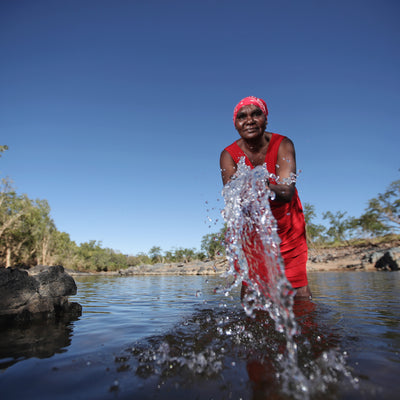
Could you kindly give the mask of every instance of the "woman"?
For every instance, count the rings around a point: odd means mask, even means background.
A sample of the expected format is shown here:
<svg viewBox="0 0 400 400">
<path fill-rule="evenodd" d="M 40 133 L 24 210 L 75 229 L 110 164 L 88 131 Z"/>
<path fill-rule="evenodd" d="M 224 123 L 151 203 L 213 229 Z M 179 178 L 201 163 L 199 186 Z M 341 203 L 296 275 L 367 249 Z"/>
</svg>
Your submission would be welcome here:
<svg viewBox="0 0 400 400">
<path fill-rule="evenodd" d="M 296 298 L 311 298 L 311 292 L 308 285 L 306 269 L 307 251 L 304 216 L 301 203 L 294 183 L 286 183 L 296 172 L 295 150 L 292 141 L 286 137 L 266 131 L 268 112 L 267 106 L 264 100 L 251 96 L 241 100 L 235 108 L 233 119 L 236 128 L 241 138 L 236 141 L 222 151 L 220 159 L 221 172 L 224 185 L 235 175 L 240 158 L 245 157 L 246 164 L 252 168 L 261 165 L 266 164 L 268 172 L 278 176 L 277 180 L 270 180 L 267 187 L 275 193 L 275 199 L 270 201 L 271 211 L 277 221 L 278 233 L 281 240 L 280 250 L 285 266 L 285 273 L 287 278 L 296 292 Z"/>
</svg>

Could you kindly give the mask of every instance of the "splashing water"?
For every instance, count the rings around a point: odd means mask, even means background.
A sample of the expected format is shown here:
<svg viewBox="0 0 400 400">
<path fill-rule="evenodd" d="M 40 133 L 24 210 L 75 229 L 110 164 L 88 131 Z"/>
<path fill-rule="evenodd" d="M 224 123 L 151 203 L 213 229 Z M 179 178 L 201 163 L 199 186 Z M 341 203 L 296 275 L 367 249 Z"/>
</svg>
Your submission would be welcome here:
<svg viewBox="0 0 400 400">
<path fill-rule="evenodd" d="M 152 337 L 142 343 L 137 343 L 129 352 L 135 360 L 129 367 L 136 371 L 135 375 L 151 383 L 154 377 L 158 377 L 158 388 L 172 385 L 176 389 L 211 385 L 223 375 L 228 394 L 225 398 L 230 398 L 232 393 L 247 393 L 242 371 L 247 370 L 249 379 L 258 390 L 285 398 L 307 399 L 316 395 L 328 394 L 343 378 L 353 386 L 355 382 L 345 363 L 345 356 L 337 351 L 335 337 L 313 323 L 312 311 L 314 303 L 307 301 L 303 304 L 294 301 L 294 291 L 286 277 L 279 249 L 280 241 L 277 231 L 277 225 L 270 208 L 269 200 L 274 194 L 266 189 L 266 180 L 277 177 L 270 175 L 265 167 L 250 168 L 241 161 L 234 179 L 225 186 L 222 193 L 225 200 L 224 218 L 227 224 L 226 250 L 230 268 L 225 275 L 225 284 L 216 287 L 212 293 L 223 293 L 223 300 L 216 309 L 206 309 L 194 314 L 164 335 Z M 248 286 L 242 309 L 230 293 L 244 281 Z M 199 290 L 194 295 L 201 298 L 206 294 Z M 289 185 L 296 177 L 292 176 L 286 181 Z"/>
<path fill-rule="evenodd" d="M 294 292 L 285 275 L 284 267 L 279 248 L 280 241 L 277 231 L 277 224 L 269 206 L 269 199 L 274 197 L 274 193 L 267 188 L 268 180 L 275 177 L 268 172 L 265 166 L 258 166 L 253 169 L 246 165 L 243 157 L 239 162 L 237 172 L 231 181 L 226 184 L 222 192 L 225 202 L 223 216 L 227 225 L 226 246 L 227 257 L 230 267 L 229 273 L 235 277 L 233 287 L 243 282 L 248 287 L 242 303 L 248 316 L 255 316 L 255 310 L 267 311 L 275 323 L 276 330 L 284 334 L 286 341 L 286 351 L 281 357 L 283 389 L 296 397 L 306 398 L 309 394 L 307 380 L 298 365 L 297 345 L 294 340 L 294 335 L 298 333 L 293 308 L 293 302 Z M 296 177 L 292 176 L 286 183 L 290 184 Z"/>
<path fill-rule="evenodd" d="M 227 259 L 230 265 L 229 273 L 235 276 L 235 285 L 239 285 L 243 281 L 252 289 L 253 295 L 247 298 L 245 309 L 248 315 L 252 315 L 253 308 L 268 311 L 276 322 L 278 331 L 282 332 L 290 324 L 289 334 L 292 335 L 296 333 L 293 316 L 290 312 L 293 302 L 293 290 L 285 275 L 283 263 L 279 248 L 280 241 L 277 231 L 277 223 L 270 209 L 269 200 L 274 198 L 274 193 L 266 188 L 266 181 L 276 177 L 269 173 L 265 167 L 261 166 L 251 169 L 244 162 L 244 158 L 238 163 L 238 170 L 234 178 L 224 188 L 222 193 L 225 200 L 224 219 L 227 225 L 226 244 Z"/>
<path fill-rule="evenodd" d="M 194 398 L 296 398 L 301 399 L 320 398 L 322 393 L 327 400 L 339 398 L 335 395 L 340 384 L 341 389 L 352 379 L 345 365 L 346 353 L 341 354 L 336 351 L 338 337 L 327 333 L 323 326 L 315 326 L 307 331 L 308 323 L 307 318 L 299 321 L 299 327 L 307 332 L 310 339 L 314 336 L 320 338 L 309 345 L 299 342 L 299 362 L 304 372 L 297 371 L 291 376 L 284 365 L 285 359 L 282 353 L 283 337 L 273 327 L 268 313 L 259 314 L 256 318 L 244 318 L 244 311 L 233 299 L 229 308 L 206 308 L 197 311 L 167 332 L 136 343 L 118 359 L 118 371 L 133 370 L 143 383 L 152 387 L 155 383 L 164 388 L 165 397 L 160 395 L 156 398 L 175 398 L 168 392 L 171 388 L 184 390 L 184 398 L 191 397 L 187 391 L 194 390 Z M 221 383 L 221 378 L 224 382 L 223 387 L 215 388 L 214 383 Z M 198 393 L 200 387 L 207 395 L 200 397 Z M 257 397 L 256 393 L 262 393 L 262 397 Z M 244 377 L 247 371 L 248 380 Z"/>
</svg>

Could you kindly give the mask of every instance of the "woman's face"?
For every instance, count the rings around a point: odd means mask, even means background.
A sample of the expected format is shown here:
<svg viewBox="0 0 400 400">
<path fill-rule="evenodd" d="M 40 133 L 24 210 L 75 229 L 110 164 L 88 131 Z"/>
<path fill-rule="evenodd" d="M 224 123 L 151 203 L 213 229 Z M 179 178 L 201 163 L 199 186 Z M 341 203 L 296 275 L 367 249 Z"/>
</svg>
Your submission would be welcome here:
<svg viewBox="0 0 400 400">
<path fill-rule="evenodd" d="M 252 104 L 244 106 L 238 111 L 235 122 L 235 126 L 238 132 L 243 139 L 248 140 L 254 139 L 259 137 L 263 135 L 265 131 L 267 123 L 267 120 L 264 114 L 259 107 Z"/>
</svg>

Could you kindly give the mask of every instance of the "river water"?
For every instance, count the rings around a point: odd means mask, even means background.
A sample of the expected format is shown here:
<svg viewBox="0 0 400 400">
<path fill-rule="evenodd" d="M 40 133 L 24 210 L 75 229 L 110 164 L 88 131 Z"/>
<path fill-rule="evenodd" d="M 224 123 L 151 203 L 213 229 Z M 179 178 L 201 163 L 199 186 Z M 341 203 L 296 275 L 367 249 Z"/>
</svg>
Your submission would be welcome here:
<svg viewBox="0 0 400 400">
<path fill-rule="evenodd" d="M 309 278 L 314 297 L 312 301 L 295 302 L 294 311 L 299 329 L 296 339 L 299 365 L 310 386 L 308 393 L 288 391 L 281 379 L 284 373 L 281 363 L 285 342 L 283 336 L 275 331 L 274 324 L 266 314 L 261 312 L 253 318 L 247 316 L 240 304 L 239 288 L 229 292 L 214 289 L 231 284 L 220 277 L 189 276 L 77 277 L 78 294 L 72 298 L 83 306 L 82 316 L 75 321 L 51 323 L 31 327 L 28 331 L 18 330 L 2 332 L 0 342 L 0 399 L 11 399 L 268 399 L 272 398 L 351 399 L 398 398 L 400 367 L 400 272 L 311 272 Z M 294 376 L 293 388 L 297 388 Z"/>
</svg>

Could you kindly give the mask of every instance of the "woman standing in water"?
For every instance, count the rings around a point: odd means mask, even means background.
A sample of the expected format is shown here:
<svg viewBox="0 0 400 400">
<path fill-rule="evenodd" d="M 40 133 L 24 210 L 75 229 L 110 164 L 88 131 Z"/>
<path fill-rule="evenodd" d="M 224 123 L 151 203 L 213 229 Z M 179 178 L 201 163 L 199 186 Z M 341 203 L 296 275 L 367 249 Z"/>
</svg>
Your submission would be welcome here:
<svg viewBox="0 0 400 400">
<path fill-rule="evenodd" d="M 296 174 L 295 148 L 291 140 L 284 136 L 266 131 L 268 112 L 267 106 L 264 100 L 251 96 L 241 100 L 234 109 L 233 122 L 241 138 L 236 141 L 222 151 L 220 159 L 221 172 L 224 186 L 236 174 L 238 161 L 244 156 L 246 165 L 252 168 L 265 164 L 269 173 L 278 176 L 276 180 L 270 179 L 266 186 L 276 195 L 270 202 L 271 211 L 277 222 L 279 236 L 281 240 L 280 250 L 284 263 L 286 277 L 296 291 L 295 298 L 311 298 L 311 292 L 308 285 L 306 269 L 307 255 L 307 248 L 304 216 L 302 206 L 294 183 L 284 183 Z M 242 297 L 246 289 L 245 282 L 242 291 Z"/>
</svg>

